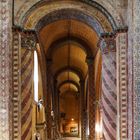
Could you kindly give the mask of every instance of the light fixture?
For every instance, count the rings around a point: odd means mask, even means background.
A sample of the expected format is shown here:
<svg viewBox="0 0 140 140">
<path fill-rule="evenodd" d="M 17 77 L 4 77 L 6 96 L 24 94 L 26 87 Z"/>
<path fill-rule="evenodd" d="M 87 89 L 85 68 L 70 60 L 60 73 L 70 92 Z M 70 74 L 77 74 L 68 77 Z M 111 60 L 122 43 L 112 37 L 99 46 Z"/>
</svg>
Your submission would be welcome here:
<svg viewBox="0 0 140 140">
<path fill-rule="evenodd" d="M 71 121 L 74 121 L 74 118 L 72 118 Z"/>
</svg>

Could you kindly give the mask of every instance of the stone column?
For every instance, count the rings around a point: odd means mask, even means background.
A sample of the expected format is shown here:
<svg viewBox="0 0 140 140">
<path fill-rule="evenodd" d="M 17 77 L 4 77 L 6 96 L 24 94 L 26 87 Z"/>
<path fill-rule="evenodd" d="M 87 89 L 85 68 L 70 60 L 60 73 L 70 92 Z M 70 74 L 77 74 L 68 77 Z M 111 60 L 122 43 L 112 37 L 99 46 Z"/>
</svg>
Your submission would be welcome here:
<svg viewBox="0 0 140 140">
<path fill-rule="evenodd" d="M 57 81 L 55 78 L 53 83 L 54 89 L 54 107 L 53 105 L 54 114 L 55 128 L 55 139 L 56 139 L 60 138 L 59 127 L 59 98 L 58 100 L 59 96 L 59 95 L 57 87 Z"/>
<path fill-rule="evenodd" d="M 57 128 L 58 126 L 58 95 L 57 84 L 57 80 L 54 80 L 54 108 L 53 106 L 54 110 L 55 114 L 54 112 L 55 115 L 55 117 Z"/>
<path fill-rule="evenodd" d="M 52 108 L 52 78 L 51 74 L 52 74 L 51 68 L 52 60 L 50 59 L 51 60 L 47 60 L 46 64 L 47 62 L 47 97 L 46 101 L 47 99 L 46 110 L 46 115 L 47 129 L 47 136 L 48 140 L 50 140 L 52 137 L 52 118 L 51 114 Z"/>
<path fill-rule="evenodd" d="M 103 124 L 103 136 L 104 140 L 117 140 L 116 135 L 117 137 L 117 100 L 116 81 L 116 46 L 115 35 L 113 34 L 104 34 L 100 43 L 100 47 L 102 52 L 102 95 L 101 95 L 103 114 L 102 112 Z"/>
<path fill-rule="evenodd" d="M 96 112 L 95 114 L 96 106 L 96 100 L 95 85 L 95 78 L 94 73 L 95 75 L 94 68 L 94 62 L 93 58 L 88 58 L 86 59 L 88 66 L 88 88 L 89 96 L 88 94 L 89 98 L 89 140 L 95 140 L 95 118 L 96 120 L 95 116 Z"/>
<path fill-rule="evenodd" d="M 21 78 L 21 140 L 31 140 L 32 138 L 32 109 L 33 91 L 33 60 L 34 60 L 33 56 L 36 43 L 36 40 L 34 32 L 30 31 L 24 31 L 26 32 L 22 32 L 21 43 Z"/>
<path fill-rule="evenodd" d="M 85 92 L 84 89 L 85 84 L 83 80 L 80 80 L 80 100 L 81 114 L 81 138 L 82 140 L 86 140 L 86 134 L 87 124 L 86 109 L 85 97 L 84 92 Z"/>
<path fill-rule="evenodd" d="M 61 131 L 60 126 L 61 121 L 60 112 L 60 91 L 61 90 L 57 89 L 58 99 L 58 130 L 60 134 L 60 129 Z"/>
</svg>

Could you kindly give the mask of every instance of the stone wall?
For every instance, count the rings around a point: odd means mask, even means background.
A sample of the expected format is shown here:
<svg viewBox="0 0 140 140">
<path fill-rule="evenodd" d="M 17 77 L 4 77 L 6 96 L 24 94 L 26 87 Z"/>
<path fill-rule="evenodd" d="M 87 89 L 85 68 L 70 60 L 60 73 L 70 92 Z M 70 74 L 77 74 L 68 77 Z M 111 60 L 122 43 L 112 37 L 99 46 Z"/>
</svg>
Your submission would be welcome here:
<svg viewBox="0 0 140 140">
<path fill-rule="evenodd" d="M 129 127 L 130 127 L 129 134 L 130 140 L 133 136 L 134 140 L 139 140 L 140 138 L 140 103 L 139 105 L 140 99 L 140 1 L 138 0 L 129 0 L 128 3 L 129 4 L 128 11 L 128 17 L 129 35 L 128 44 L 129 48 L 128 50 L 129 58 L 128 56 L 129 62 L 129 68 L 130 66 L 129 73 L 130 74 L 129 81 L 129 114 L 130 120 Z M 134 105 L 132 109 L 131 107 L 132 103 Z M 131 126 L 134 126 L 134 129 L 130 129 L 132 128 Z M 132 122 L 132 125 L 131 124 Z"/>
<path fill-rule="evenodd" d="M 12 30 L 11 32 L 12 20 L 12 0 L 1 0 L 0 3 L 0 140 L 10 140 L 12 135 L 11 134 L 11 117 L 10 119 L 11 114 L 10 109 L 11 103 L 11 99 L 10 99 L 12 94 L 11 89 L 12 70 L 11 69 L 11 45 L 11 36 Z"/>
</svg>

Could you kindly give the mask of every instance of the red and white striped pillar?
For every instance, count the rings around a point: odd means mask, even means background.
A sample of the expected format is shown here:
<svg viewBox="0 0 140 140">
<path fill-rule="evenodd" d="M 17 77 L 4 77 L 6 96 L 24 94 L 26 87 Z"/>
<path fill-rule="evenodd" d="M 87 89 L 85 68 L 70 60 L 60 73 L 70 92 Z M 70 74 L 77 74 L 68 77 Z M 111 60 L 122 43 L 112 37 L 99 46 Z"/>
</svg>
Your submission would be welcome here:
<svg viewBox="0 0 140 140">
<path fill-rule="evenodd" d="M 22 33 L 21 44 L 21 79 L 21 140 L 31 140 L 32 138 L 32 108 L 33 90 L 33 55 L 33 51 L 35 47 L 36 43 L 35 44 L 36 40 L 34 34 L 35 33 L 29 32 L 24 32 L 26 33 Z"/>
<path fill-rule="evenodd" d="M 116 66 L 116 46 L 115 35 L 113 34 L 104 34 L 103 36 L 102 34 L 102 39 L 100 43 L 100 47 L 102 52 L 102 98 L 101 96 L 102 103 L 102 107 L 103 113 L 102 111 L 103 129 L 103 139 L 106 140 L 116 140 L 117 132 L 117 104 L 116 79 L 116 71 L 117 73 Z"/>
</svg>

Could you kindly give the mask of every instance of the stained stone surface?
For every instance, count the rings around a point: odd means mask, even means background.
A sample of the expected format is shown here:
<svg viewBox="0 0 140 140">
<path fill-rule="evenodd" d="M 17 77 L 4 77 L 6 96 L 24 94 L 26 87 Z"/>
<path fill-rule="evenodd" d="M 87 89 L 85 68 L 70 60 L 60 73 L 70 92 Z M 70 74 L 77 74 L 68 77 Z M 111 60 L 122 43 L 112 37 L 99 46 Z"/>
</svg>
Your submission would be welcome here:
<svg viewBox="0 0 140 140">
<path fill-rule="evenodd" d="M 140 138 L 140 103 L 139 105 L 140 101 L 140 15 L 139 17 L 140 13 L 140 1 L 138 0 L 134 0 L 134 7 L 133 7 L 134 9 L 133 14 L 134 12 L 133 22 L 135 22 L 131 24 L 133 24 L 133 53 L 133 60 L 134 66 L 133 64 L 134 72 L 134 105 L 135 103 L 134 112 L 134 121 L 135 119 L 134 126 L 134 138 L 135 140 L 139 140 Z"/>
<path fill-rule="evenodd" d="M 129 28 L 128 33 L 128 76 L 129 74 L 128 81 L 128 109 L 129 107 L 128 114 L 129 114 L 128 117 L 128 140 L 132 140 L 133 135 L 132 132 L 133 132 L 132 129 L 133 131 L 132 125 L 133 121 L 132 123 L 133 115 L 132 117 L 133 113 L 133 109 L 132 111 L 133 101 L 132 103 L 133 99 L 133 72 L 132 74 L 133 64 L 132 66 L 133 58 L 132 60 L 133 56 L 133 37 L 132 39 L 133 35 L 133 30 L 132 26 L 133 28 L 132 24 L 133 26 L 132 20 L 133 16 L 132 18 L 133 9 L 132 11 L 132 5 L 133 1 L 131 0 L 129 0 L 128 3 L 129 4 L 128 7 L 128 13 L 126 13 L 130 16 L 126 16 L 129 18 L 127 19 L 128 21 Z"/>
<path fill-rule="evenodd" d="M 10 111 L 11 101 L 10 103 L 11 91 L 11 77 L 12 79 L 11 70 L 11 66 L 10 68 L 11 62 L 11 29 L 12 21 L 11 19 L 12 15 L 11 9 L 12 11 L 12 1 L 10 0 L 1 0 L 0 3 L 0 140 L 7 140 L 11 139 L 11 135 L 12 136 L 10 132 L 11 124 L 12 123 L 10 119 L 11 112 Z"/>
</svg>

